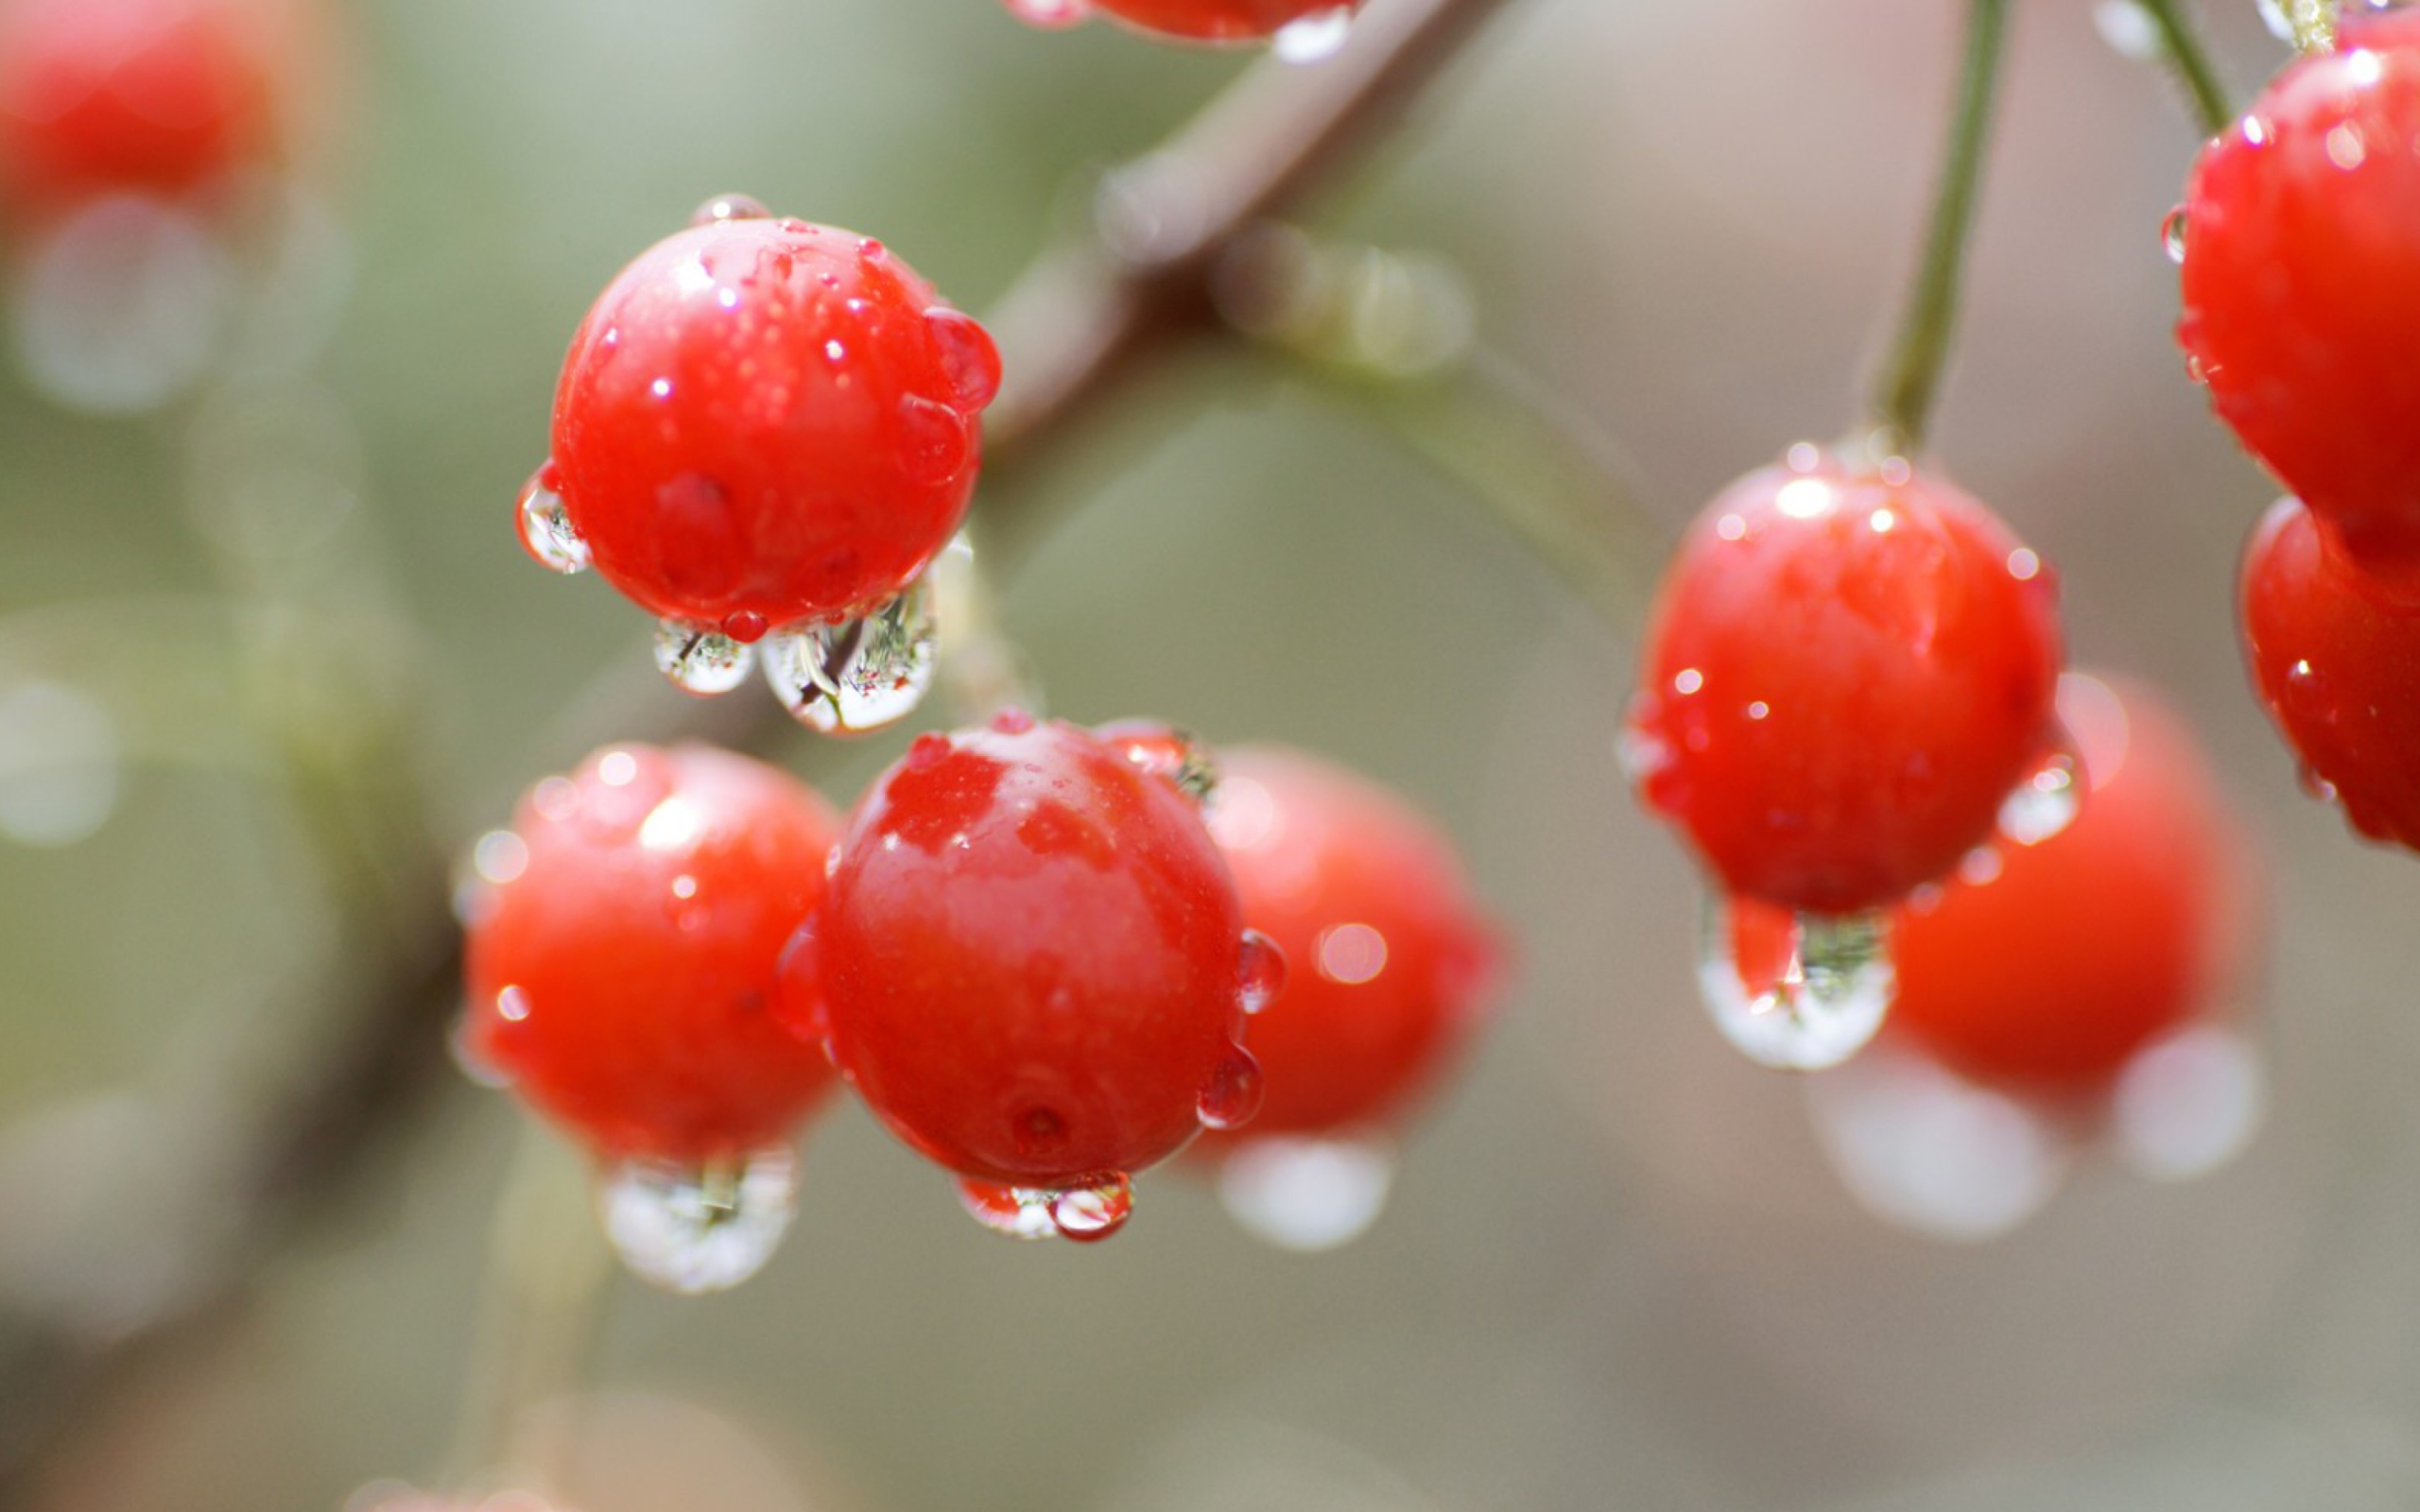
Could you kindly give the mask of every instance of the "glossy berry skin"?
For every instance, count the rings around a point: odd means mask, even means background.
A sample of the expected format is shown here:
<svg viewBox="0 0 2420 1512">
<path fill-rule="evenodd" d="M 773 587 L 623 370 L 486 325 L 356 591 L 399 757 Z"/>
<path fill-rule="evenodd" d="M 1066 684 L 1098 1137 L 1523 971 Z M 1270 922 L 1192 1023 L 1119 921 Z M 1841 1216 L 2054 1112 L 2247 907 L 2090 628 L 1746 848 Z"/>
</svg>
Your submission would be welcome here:
<svg viewBox="0 0 2420 1512">
<path fill-rule="evenodd" d="M 2350 823 L 2366 837 L 2420 849 L 2420 610 L 2378 591 L 2372 580 L 2328 545 L 2310 512 L 2290 497 L 2275 504 L 2257 525 L 2247 547 L 2239 589 L 2247 667 L 2270 714 L 2301 761 L 2306 785 L 2340 802 Z"/>
<path fill-rule="evenodd" d="M 0 185 L 15 206 L 49 207 L 113 191 L 178 196 L 195 192 L 272 154 L 279 133 L 281 44 L 267 0 L 0 0 Z"/>
<path fill-rule="evenodd" d="M 2059 738 L 2051 703 L 2062 654 L 2049 574 L 1981 504 L 1937 479 L 1903 470 L 1863 471 L 1801 447 L 1790 465 L 1750 473 L 1713 501 L 1691 528 L 1662 580 L 1624 740 L 1625 759 L 1645 800 L 1684 831 L 1726 891 L 1796 910 L 1836 914 L 1885 906 L 1945 871 L 1991 832 L 2004 796 L 2048 755 Z"/>
<path fill-rule="evenodd" d="M 1295 21 L 1338 10 L 1340 0 L 1093 0 L 1100 10 L 1137 27 L 1169 37 L 1214 43 L 1238 43 L 1266 40 Z"/>
<path fill-rule="evenodd" d="M 1448 843 L 1426 819 L 1395 795 L 1365 778 L 1303 753 L 1274 747 L 1224 749 L 1209 822 L 1235 875 L 1246 924 L 1275 940 L 1289 963 L 1285 985 L 1251 1025 L 1248 1042 L 1264 1074 L 1264 1098 L 1258 1116 L 1240 1133 L 1212 1135 L 1205 1147 L 1267 1136 L 1328 1134 L 1386 1128 L 1401 1121 L 1469 1044 L 1497 985 L 1502 951 Z"/>
<path fill-rule="evenodd" d="M 2420 340 L 2420 11 L 2346 17 L 2336 54 L 2299 58 L 2272 81 L 2235 128 L 2211 141 L 2195 163 L 2188 190 L 2179 337 L 2219 416 L 2355 555 L 2420 584 L 2420 370 L 2411 359 Z"/>
<path fill-rule="evenodd" d="M 848 818 L 825 903 L 791 950 L 783 1008 L 804 1036 L 824 1038 L 836 1065 L 891 1131 L 930 1160 L 966 1177 L 1026 1188 L 1066 1189 L 1133 1172 L 1173 1154 L 1200 1129 L 1199 1108 L 1227 1064 L 1250 1065 L 1233 1043 L 1240 1026 L 1238 962 L 1243 925 L 1233 884 L 1195 804 L 1173 785 L 1086 730 L 1009 714 L 984 729 L 925 735 L 867 791 Z"/>
<path fill-rule="evenodd" d="M 747 627 L 747 635 L 860 611 L 898 593 L 947 542 L 965 512 L 980 462 L 977 416 L 999 386 L 998 357 L 980 325 L 944 305 L 927 284 L 880 244 L 839 230 L 765 216 L 749 201 L 724 200 L 634 261 L 600 295 L 573 338 L 557 390 L 550 480 L 602 576 L 659 617 Z"/>
<path fill-rule="evenodd" d="M 2063 679 L 2059 709 L 2078 746 L 2088 791 L 2074 821 L 2034 845 L 2004 845 L 1943 885 L 1936 899 L 1901 909 L 1892 936 L 1899 991 L 1885 1031 L 1971 1080 L 2052 1096 L 2091 1094 L 2112 1087 L 2133 1057 L 2158 1038 L 2212 1013 L 2227 988 L 2253 896 L 2249 849 L 2232 820 L 2214 775 L 2188 726 L 2152 692 L 2135 683 L 2072 677 Z"/>
<path fill-rule="evenodd" d="M 569 777 L 542 782 L 521 802 L 501 864 L 480 850 L 482 872 L 469 907 L 467 1052 L 510 1081 L 518 1094 L 609 1159 L 643 1156 L 692 1162 L 745 1154 L 786 1140 L 836 1080 L 821 1054 L 784 1029 L 771 1011 L 782 948 L 824 891 L 824 864 L 838 829 L 837 816 L 815 792 L 771 767 L 710 747 L 618 746 L 597 753 Z"/>
</svg>

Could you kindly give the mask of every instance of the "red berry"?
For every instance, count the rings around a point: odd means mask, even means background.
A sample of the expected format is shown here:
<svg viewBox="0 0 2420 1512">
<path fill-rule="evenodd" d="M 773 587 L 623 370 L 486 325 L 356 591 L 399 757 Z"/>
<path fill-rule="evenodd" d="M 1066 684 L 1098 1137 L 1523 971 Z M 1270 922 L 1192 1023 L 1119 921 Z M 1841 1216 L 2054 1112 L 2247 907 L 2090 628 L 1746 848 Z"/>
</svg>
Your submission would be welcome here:
<svg viewBox="0 0 2420 1512">
<path fill-rule="evenodd" d="M 2273 721 L 2301 758 L 2307 786 L 2340 802 L 2353 826 L 2370 838 L 2420 849 L 2420 611 L 2379 593 L 2375 583 L 2326 543 L 2310 512 L 2290 497 L 2275 504 L 2256 527 L 2247 547 L 2241 577 L 2241 611 L 2249 669 Z"/>
<path fill-rule="evenodd" d="M 2420 374 L 2410 356 L 2420 345 L 2420 11 L 2346 18 L 2337 53 L 2297 59 L 2262 93 L 2236 128 L 2210 142 L 2195 164 L 2187 198 L 2179 337 L 2216 410 L 2242 440 L 2356 555 L 2420 575 Z"/>
<path fill-rule="evenodd" d="M 2230 953 L 2240 946 L 2250 893 L 2249 854 L 2190 729 L 2148 688 L 2071 676 L 2061 682 L 2059 709 L 2080 749 L 2089 795 L 2072 825 L 2039 843 L 1981 851 L 1930 903 L 1902 908 L 1893 936 L 1899 986 L 1888 1030 L 1970 1080 L 2055 1094 L 2102 1091 L 2156 1039 L 2211 1012 L 2225 987 Z"/>
<path fill-rule="evenodd" d="M 1290 965 L 1285 985 L 1249 1027 L 1248 1044 L 1262 1068 L 1266 1092 L 1259 1114 L 1238 1138 L 1380 1129 L 1400 1120 L 1468 1042 L 1496 982 L 1501 949 L 1445 839 L 1396 796 L 1363 778 L 1302 753 L 1272 747 L 1222 751 L 1219 785 L 1211 809 L 1211 829 L 1233 869 L 1246 922 L 1276 942 Z"/>
<path fill-rule="evenodd" d="M 573 338 L 556 396 L 550 487 L 573 542 L 620 592 L 659 616 L 739 636 L 862 613 L 901 593 L 948 541 L 965 512 L 979 465 L 978 414 L 999 387 L 998 357 L 982 327 L 942 302 L 929 285 L 880 244 L 837 229 L 763 217 L 754 203 L 733 196 L 708 204 L 698 223 L 645 251 L 602 292 Z M 580 565 L 542 535 L 531 548 L 559 568 Z"/>
<path fill-rule="evenodd" d="M 1122 1220 L 1126 1176 L 1175 1153 L 1251 1076 L 1251 1059 L 1237 1048 L 1242 920 L 1232 882 L 1195 804 L 1172 784 L 1088 730 L 1009 715 L 987 729 L 925 736 L 868 790 L 847 820 L 825 902 L 791 949 L 783 1009 L 807 1036 L 824 1038 L 836 1065 L 899 1138 L 953 1173 L 1019 1191 L 978 1194 L 989 1222 L 1022 1232 L 1018 1206 L 1048 1206 L 1060 1230 L 1089 1238 Z"/>
<path fill-rule="evenodd" d="M 1305 18 L 1350 10 L 1358 0 L 1094 0 L 1100 9 L 1137 27 L 1173 37 L 1208 42 L 1228 43 L 1264 40 Z"/>
<path fill-rule="evenodd" d="M 20 204 L 51 205 L 116 190 L 179 195 L 199 189 L 271 155 L 277 146 L 283 39 L 270 0 L 9 0 L 0 8 L 0 185 Z"/>
<path fill-rule="evenodd" d="M 1625 757 L 1646 800 L 1683 828 L 1727 891 L 1809 913 L 1843 913 L 1884 906 L 1943 872 L 1988 834 L 2010 791 L 2051 754 L 2059 739 L 2051 700 L 2062 652 L 2049 575 L 1982 505 L 1945 484 L 1893 464 L 1867 471 L 1800 447 L 1789 466 L 1748 474 L 1709 504 L 1667 570 L 1652 615 L 1640 683 L 1624 737 Z"/>
<path fill-rule="evenodd" d="M 596 754 L 569 778 L 548 778 L 524 798 L 511 831 L 488 837 L 476 859 L 483 876 L 469 904 L 467 1049 L 537 1108 L 611 1160 L 644 1157 L 691 1164 L 745 1155 L 785 1141 L 834 1082 L 822 1055 L 786 1031 L 771 1012 L 782 947 L 821 897 L 838 818 L 813 791 L 764 765 L 706 747 L 615 747 Z"/>
</svg>

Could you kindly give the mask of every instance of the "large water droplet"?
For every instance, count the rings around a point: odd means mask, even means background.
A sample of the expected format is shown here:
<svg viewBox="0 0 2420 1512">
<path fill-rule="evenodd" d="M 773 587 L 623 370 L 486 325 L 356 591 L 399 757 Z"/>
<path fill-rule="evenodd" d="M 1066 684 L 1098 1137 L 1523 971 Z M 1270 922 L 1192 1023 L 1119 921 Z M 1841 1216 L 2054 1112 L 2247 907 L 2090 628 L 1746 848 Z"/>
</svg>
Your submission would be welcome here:
<svg viewBox="0 0 2420 1512">
<path fill-rule="evenodd" d="M 1863 1049 L 1879 1028 L 1895 992 L 1895 972 L 1888 952 L 1887 919 L 1879 913 L 1834 916 L 1808 914 L 1784 916 L 1767 906 L 1715 898 L 1708 901 L 1698 976 L 1703 999 L 1718 1028 L 1734 1046 L 1756 1063 L 1782 1070 L 1815 1071 L 1840 1065 Z M 1742 973 L 1737 942 L 1743 921 L 1746 928 L 1787 928 L 1788 951 L 1776 971 Z"/>
<path fill-rule="evenodd" d="M 936 306 L 925 312 L 925 319 L 939 354 L 943 374 L 951 389 L 949 401 L 962 414 L 977 413 L 992 404 L 1002 383 L 1002 364 L 995 344 L 986 329 L 971 317 L 947 306 Z"/>
<path fill-rule="evenodd" d="M 1354 14 L 1351 5 L 1340 5 L 1332 9 L 1309 13 L 1281 27 L 1271 40 L 1274 56 L 1288 63 L 1308 64 L 1322 61 L 1340 51 L 1350 33 Z"/>
<path fill-rule="evenodd" d="M 834 626 L 816 626 L 768 636 L 762 644 L 767 679 L 797 719 L 824 733 L 861 733 L 891 724 L 913 711 L 931 684 L 935 670 L 936 630 L 930 588 L 923 581 L 863 618 Z"/>
<path fill-rule="evenodd" d="M 1208 1129 L 1227 1131 L 1246 1125 L 1262 1107 L 1265 1086 L 1262 1072 L 1256 1060 L 1240 1046 L 1234 1046 L 1220 1061 L 1199 1097 L 1197 1111 L 1200 1122 Z"/>
<path fill-rule="evenodd" d="M 2121 1074 L 2112 1108 L 2113 1130 L 2118 1154 L 2133 1169 L 2157 1179 L 2186 1179 L 2207 1174 L 2231 1160 L 2246 1147 L 2265 1118 L 2266 1069 L 2256 1048 L 2232 1028 L 2205 1023 L 2187 1028 L 2150 1045 L 2136 1055 Z"/>
<path fill-rule="evenodd" d="M 764 203 L 752 197 L 740 194 L 717 195 L 701 204 L 692 215 L 690 223 L 693 227 L 730 221 L 770 218 L 771 212 Z"/>
<path fill-rule="evenodd" d="M 1066 1189 L 1057 1194 L 1049 1211 L 1060 1236 L 1081 1244 L 1104 1240 L 1121 1228 L 1131 1216 L 1132 1198 L 1131 1178 L 1122 1174 L 1114 1174 L 1089 1185 Z"/>
<path fill-rule="evenodd" d="M 1282 949 L 1266 933 L 1247 928 L 1240 938 L 1237 962 L 1238 1003 L 1245 1014 L 1256 1014 L 1266 1009 L 1284 989 L 1288 967 Z"/>
<path fill-rule="evenodd" d="M 1806 1094 L 1819 1146 L 1858 1203 L 1884 1220 L 1932 1237 L 1976 1243 L 2004 1234 L 2039 1211 L 2062 1184 L 2070 1156 L 2057 1127 L 2040 1112 L 1997 1092 L 1972 1085 L 1918 1055 L 1886 1044 L 1828 1077 L 1809 1079 Z"/>
<path fill-rule="evenodd" d="M 1018 1187 L 961 1177 L 955 1182 L 959 1201 L 969 1214 L 985 1228 L 1009 1237 L 1028 1241 L 1051 1238 L 1059 1232 L 1051 1214 L 1057 1194 L 1045 1189 Z"/>
<path fill-rule="evenodd" d="M 2037 845 L 2064 832 L 2080 814 L 2083 799 L 2081 766 L 2072 751 L 2061 750 L 2053 754 L 2007 794 L 1998 812 L 1996 823 L 1999 833 L 2012 842 L 2026 846 Z"/>
<path fill-rule="evenodd" d="M 538 469 L 526 484 L 519 500 L 517 518 L 521 541 L 530 556 L 548 570 L 566 575 L 581 573 L 592 564 L 589 546 L 571 522 L 565 503 L 555 486 L 555 469 L 551 462 Z"/>
<path fill-rule="evenodd" d="M 1222 1204 L 1240 1226 L 1264 1242 L 1289 1250 L 1311 1252 L 1335 1248 L 1365 1233 L 1383 1211 L 1393 1178 L 1396 1160 L 1383 1142 L 1280 1138 L 1247 1139 L 1227 1155 L 1219 1167 L 1219 1189 Z"/>
<path fill-rule="evenodd" d="M 1005 7 L 1013 16 L 1028 25 L 1046 29 L 1061 29 L 1078 25 L 1089 17 L 1093 9 L 1090 0 L 1004 0 Z"/>
<path fill-rule="evenodd" d="M 2181 266 L 2186 261 L 2189 225 L 2189 214 L 2186 206 L 2180 204 L 2172 209 L 2163 220 L 2160 232 L 2161 244 L 2167 256 L 2171 263 Z"/>
<path fill-rule="evenodd" d="M 713 627 L 668 617 L 659 623 L 652 646 L 657 666 L 678 686 L 690 693 L 704 696 L 719 695 L 735 688 L 747 679 L 754 658 L 752 648 Z"/>
<path fill-rule="evenodd" d="M 629 1268 L 645 1280 L 675 1293 L 693 1295 L 727 1290 L 757 1273 L 777 1248 L 795 1214 L 798 1180 L 796 1154 L 786 1148 L 769 1148 L 745 1158 L 699 1165 L 653 1160 L 631 1160 L 606 1173 L 599 1186 L 598 1204 L 606 1233 Z"/>
<path fill-rule="evenodd" d="M 969 421 L 963 413 L 939 401 L 910 394 L 900 401 L 900 458 L 903 472 L 911 481 L 928 487 L 942 487 L 959 476 L 969 465 L 975 455 Z"/>
</svg>

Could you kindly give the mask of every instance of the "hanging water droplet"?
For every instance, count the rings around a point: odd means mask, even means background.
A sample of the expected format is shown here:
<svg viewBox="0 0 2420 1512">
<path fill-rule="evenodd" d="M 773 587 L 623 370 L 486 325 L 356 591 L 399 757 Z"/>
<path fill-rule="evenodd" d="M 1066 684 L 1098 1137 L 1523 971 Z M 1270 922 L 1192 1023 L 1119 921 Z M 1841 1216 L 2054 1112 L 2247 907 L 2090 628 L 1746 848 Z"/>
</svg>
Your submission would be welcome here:
<svg viewBox="0 0 2420 1512">
<path fill-rule="evenodd" d="M 657 666 L 672 681 L 686 692 L 702 696 L 719 695 L 735 688 L 746 679 L 754 659 L 752 649 L 714 627 L 695 622 L 667 618 L 659 623 L 652 646 Z"/>
<path fill-rule="evenodd" d="M 769 627 L 769 621 L 765 615 L 756 611 L 742 610 L 726 615 L 719 626 L 722 633 L 744 645 L 752 645 L 765 635 Z"/>
<path fill-rule="evenodd" d="M 1240 939 L 1237 965 L 1238 1003 L 1245 1014 L 1259 1014 L 1271 1005 L 1283 990 L 1288 968 L 1283 951 L 1269 936 L 1257 930 L 1246 929 Z"/>
<path fill-rule="evenodd" d="M 1262 1107 L 1265 1086 L 1262 1072 L 1256 1060 L 1240 1046 L 1233 1046 L 1212 1073 L 1211 1079 L 1201 1094 L 1196 1108 L 1199 1120 L 1206 1128 L 1222 1131 L 1237 1129 L 1247 1125 Z"/>
<path fill-rule="evenodd" d="M 922 581 L 861 619 L 772 634 L 762 643 L 766 678 L 797 719 L 823 733 L 861 733 L 891 724 L 913 711 L 931 684 L 935 668 L 936 632 L 929 585 Z"/>
<path fill-rule="evenodd" d="M 951 389 L 949 400 L 961 414 L 974 414 L 986 408 L 997 394 L 1003 377 L 1002 363 L 995 345 L 986 329 L 974 318 L 947 306 L 935 306 L 925 312 L 925 319 L 939 354 L 943 374 Z"/>
<path fill-rule="evenodd" d="M 542 565 L 559 574 L 571 575 L 584 571 L 592 564 L 589 546 L 571 522 L 564 501 L 557 490 L 554 466 L 550 461 L 536 471 L 525 486 L 519 500 L 518 522 L 521 541 L 528 554 Z"/>
<path fill-rule="evenodd" d="M 2186 206 L 2180 204 L 2172 209 L 2163 220 L 2160 231 L 2161 243 L 2168 259 L 2173 264 L 2181 266 L 2186 260 L 2189 220 L 2189 214 Z"/>
<path fill-rule="evenodd" d="M 955 1182 L 959 1200 L 967 1212 L 985 1228 L 1009 1237 L 1028 1241 L 1051 1238 L 1059 1232 L 1051 1211 L 1057 1194 L 1044 1189 L 1017 1187 L 961 1177 Z"/>
<path fill-rule="evenodd" d="M 1895 993 L 1895 972 L 1888 952 L 1887 919 L 1881 914 L 1785 916 L 1765 905 L 1728 901 L 1718 896 L 1708 900 L 1698 975 L 1703 1000 L 1717 1026 L 1737 1049 L 1759 1064 L 1782 1070 L 1815 1071 L 1841 1065 L 1863 1048 L 1878 1030 Z M 1776 972 L 1758 971 L 1753 983 L 1740 970 L 1736 937 L 1742 919 L 1751 927 L 1787 918 L 1789 953 Z"/>
<path fill-rule="evenodd" d="M 1075 26 L 1088 18 L 1092 10 L 1090 0 L 1004 0 L 1005 7 L 1013 16 L 1028 25 L 1046 29 L 1060 29 Z"/>
<path fill-rule="evenodd" d="M 1238 1143 L 1221 1163 L 1218 1184 L 1222 1204 L 1238 1225 L 1264 1242 L 1291 1251 L 1312 1252 L 1335 1248 L 1365 1233 L 1384 1209 L 1395 1170 L 1394 1154 L 1384 1142 L 1279 1137 L 1248 1139 Z"/>
<path fill-rule="evenodd" d="M 644 1159 L 626 1161 L 604 1174 L 598 1193 L 599 1211 L 608 1236 L 629 1268 L 643 1280 L 675 1293 L 693 1295 L 727 1290 L 757 1273 L 775 1251 L 794 1217 L 798 1186 L 797 1157 L 788 1149 L 775 1147 L 739 1159 L 695 1164 Z"/>
<path fill-rule="evenodd" d="M 1354 14 L 1351 5 L 1340 5 L 1329 9 L 1309 13 L 1279 29 L 1272 39 L 1272 49 L 1278 60 L 1294 64 L 1310 64 L 1325 60 L 1340 51 L 1350 34 Z"/>
<path fill-rule="evenodd" d="M 2026 846 L 2037 845 L 2059 834 L 2072 823 L 2081 811 L 2083 796 L 2078 761 L 2071 751 L 2062 750 L 2049 757 L 2034 772 L 2013 788 L 2000 806 L 1996 821 L 1998 832 L 2012 842 Z"/>
<path fill-rule="evenodd" d="M 1855 1200 L 1886 1221 L 1943 1240 L 1977 1243 L 2005 1234 L 2039 1211 L 2062 1184 L 2071 1156 L 2056 1125 L 2039 1111 L 1995 1091 L 1972 1085 L 1912 1052 L 1885 1044 L 1834 1074 L 1806 1083 L 1807 1107 L 1818 1144 Z"/>
<path fill-rule="evenodd" d="M 2118 1085 L 2111 1111 L 2118 1152 L 2135 1171 L 2156 1179 L 2182 1180 L 2203 1176 L 2229 1162 L 2248 1145 L 2266 1115 L 2267 1072 L 2257 1049 L 2238 1033 L 2223 1025 L 2203 1024 L 2184 1029 L 2146 1047 L 2127 1064 Z"/>
<path fill-rule="evenodd" d="M 1114 1174 L 1091 1185 L 1066 1189 L 1057 1194 L 1050 1208 L 1051 1220 L 1062 1237 L 1080 1244 L 1107 1239 L 1124 1226 L 1131 1215 L 1132 1199 L 1131 1179 L 1123 1174 Z"/>
<path fill-rule="evenodd" d="M 772 213 L 765 204 L 750 196 L 738 194 L 725 194 L 708 199 L 693 214 L 690 223 L 693 227 L 730 221 L 769 218 Z"/>
</svg>

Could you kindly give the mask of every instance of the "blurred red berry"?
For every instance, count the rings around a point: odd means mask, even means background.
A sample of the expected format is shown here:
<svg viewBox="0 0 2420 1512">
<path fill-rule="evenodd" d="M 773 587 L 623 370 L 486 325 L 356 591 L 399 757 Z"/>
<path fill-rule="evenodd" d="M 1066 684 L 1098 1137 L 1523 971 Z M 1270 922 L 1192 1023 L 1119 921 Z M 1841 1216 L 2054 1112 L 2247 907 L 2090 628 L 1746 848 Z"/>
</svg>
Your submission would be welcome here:
<svg viewBox="0 0 2420 1512">
<path fill-rule="evenodd" d="M 1264 40 L 1305 18 L 1349 11 L 1358 0 L 1092 0 L 1099 9 L 1132 26 L 1167 36 L 1205 42 L 1229 43 Z"/>
<path fill-rule="evenodd" d="M 1980 503 L 1898 462 L 1869 470 L 1800 447 L 1789 466 L 1758 471 L 1732 485 L 1701 514 L 1663 577 L 1624 740 L 1625 759 L 1645 800 L 1681 828 L 1728 891 L 1802 912 L 1841 913 L 1882 907 L 1942 873 L 1988 834 L 2010 791 L 2053 753 L 2060 738 L 2051 702 L 2062 653 L 2050 574 Z"/>
<path fill-rule="evenodd" d="M 2180 339 L 2219 416 L 2347 548 L 2375 568 L 2420 581 L 2420 369 L 2411 358 L 2420 347 L 2420 11 L 2345 16 L 2337 53 L 2297 58 L 2265 89 L 2237 125 L 2205 146 L 2193 170 L 2185 207 Z"/>
<path fill-rule="evenodd" d="M 814 791 L 765 765 L 700 746 L 663 750 L 627 745 L 599 751 L 572 775 L 542 781 L 523 800 L 511 828 L 481 842 L 469 905 L 467 1050 L 540 1110 L 605 1156 L 698 1162 L 745 1155 L 786 1140 L 835 1081 L 822 1055 L 784 1029 L 771 1010 L 782 948 L 821 895 L 838 818 Z"/>
</svg>

